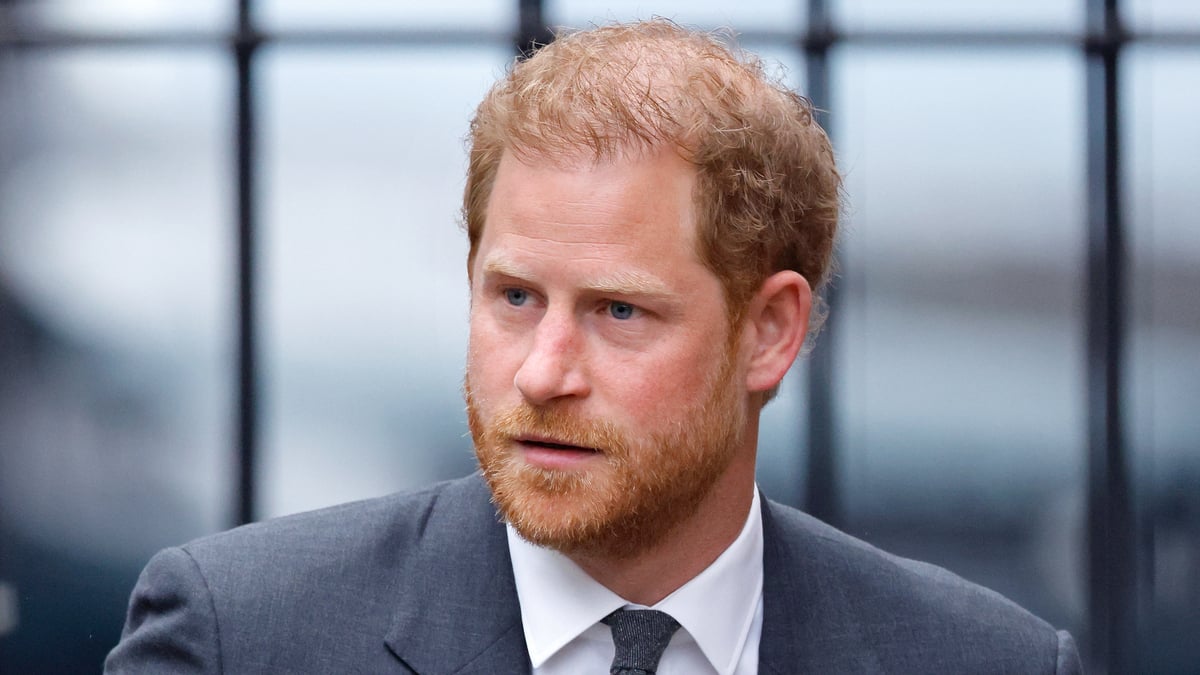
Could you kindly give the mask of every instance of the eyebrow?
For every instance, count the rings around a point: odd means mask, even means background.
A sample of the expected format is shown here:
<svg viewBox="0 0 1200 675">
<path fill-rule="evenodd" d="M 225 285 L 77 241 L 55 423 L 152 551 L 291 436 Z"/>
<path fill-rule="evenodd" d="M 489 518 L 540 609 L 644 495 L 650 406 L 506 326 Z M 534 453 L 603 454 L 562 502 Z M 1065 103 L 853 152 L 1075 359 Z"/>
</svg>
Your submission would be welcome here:
<svg viewBox="0 0 1200 675">
<path fill-rule="evenodd" d="M 665 283 L 653 275 L 638 271 L 625 270 L 618 271 L 585 281 L 583 287 L 590 291 L 609 294 L 639 296 L 669 297 L 673 295 Z M 497 257 L 486 260 L 483 268 L 484 272 L 520 279 L 531 279 L 534 275 L 526 268 L 507 258 Z"/>
</svg>

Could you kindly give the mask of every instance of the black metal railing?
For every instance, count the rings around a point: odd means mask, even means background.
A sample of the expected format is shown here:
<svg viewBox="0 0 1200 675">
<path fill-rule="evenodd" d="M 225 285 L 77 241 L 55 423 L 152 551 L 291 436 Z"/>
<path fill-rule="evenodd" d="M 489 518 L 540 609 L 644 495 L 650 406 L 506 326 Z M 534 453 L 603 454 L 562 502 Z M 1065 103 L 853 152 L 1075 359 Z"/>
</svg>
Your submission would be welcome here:
<svg viewBox="0 0 1200 675">
<path fill-rule="evenodd" d="M 744 41 L 792 45 L 804 54 L 808 95 L 819 109 L 820 122 L 836 136 L 837 114 L 829 112 L 833 93 L 829 63 L 831 50 L 847 45 L 927 48 L 933 46 L 1013 47 L 1060 46 L 1075 48 L 1086 63 L 1085 111 L 1087 183 L 1086 306 L 1087 513 L 1088 636 L 1090 663 L 1108 673 L 1137 671 L 1137 602 L 1153 579 L 1137 574 L 1137 545 L 1147 534 L 1138 532 L 1124 410 L 1126 306 L 1126 234 L 1122 214 L 1125 201 L 1121 172 L 1121 58 L 1129 43 L 1200 46 L 1200 31 L 1133 32 L 1122 27 L 1118 0 L 1087 0 L 1084 31 L 1034 30 L 961 31 L 843 30 L 833 23 L 828 0 L 805 0 L 807 28 L 743 31 Z M 460 45 L 507 42 L 520 55 L 552 39 L 543 0 L 517 0 L 517 24 L 512 31 L 467 29 L 263 30 L 255 24 L 253 0 L 238 0 L 235 25 L 227 30 L 206 31 L 92 32 L 0 23 L 0 50 L 57 49 L 110 46 L 148 48 L 227 47 L 236 70 L 234 124 L 236 220 L 237 389 L 233 448 L 236 470 L 230 491 L 231 523 L 245 523 L 257 518 L 261 378 L 258 333 L 258 168 L 256 148 L 259 139 L 256 60 L 265 44 L 341 47 L 361 45 Z M 807 384 L 808 426 L 804 507 L 813 514 L 838 526 L 843 523 L 836 402 L 835 339 L 839 324 L 834 313 L 810 359 Z"/>
</svg>

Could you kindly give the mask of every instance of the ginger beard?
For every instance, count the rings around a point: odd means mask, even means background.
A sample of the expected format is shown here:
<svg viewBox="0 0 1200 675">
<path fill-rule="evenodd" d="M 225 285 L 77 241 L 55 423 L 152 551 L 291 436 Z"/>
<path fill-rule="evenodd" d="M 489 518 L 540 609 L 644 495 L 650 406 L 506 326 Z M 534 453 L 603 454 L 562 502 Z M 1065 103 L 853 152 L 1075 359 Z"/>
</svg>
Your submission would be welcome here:
<svg viewBox="0 0 1200 675">
<path fill-rule="evenodd" d="M 467 378 L 465 388 L 470 428 L 480 466 L 502 516 L 527 541 L 565 553 L 626 559 L 650 549 L 692 514 L 730 464 L 741 441 L 747 413 L 734 382 L 733 351 L 727 351 L 700 402 L 680 410 L 678 416 L 650 432 L 622 429 L 611 422 L 581 419 L 565 406 L 534 407 L 524 403 L 486 419 Z M 548 470 L 525 463 L 514 439 L 530 436 L 550 437 L 567 444 L 597 449 L 600 456 L 583 471 Z"/>
</svg>

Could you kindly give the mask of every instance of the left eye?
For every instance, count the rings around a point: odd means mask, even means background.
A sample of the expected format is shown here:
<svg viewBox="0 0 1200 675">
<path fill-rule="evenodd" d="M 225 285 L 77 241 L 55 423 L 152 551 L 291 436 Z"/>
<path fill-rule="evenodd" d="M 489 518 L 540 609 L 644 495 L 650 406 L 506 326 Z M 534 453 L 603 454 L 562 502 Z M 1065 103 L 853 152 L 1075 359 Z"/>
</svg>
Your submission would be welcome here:
<svg viewBox="0 0 1200 675">
<path fill-rule="evenodd" d="M 633 315 L 635 310 L 634 306 L 623 302 L 612 302 L 609 306 L 609 311 L 612 317 L 619 320 L 625 320 L 630 319 Z"/>
</svg>

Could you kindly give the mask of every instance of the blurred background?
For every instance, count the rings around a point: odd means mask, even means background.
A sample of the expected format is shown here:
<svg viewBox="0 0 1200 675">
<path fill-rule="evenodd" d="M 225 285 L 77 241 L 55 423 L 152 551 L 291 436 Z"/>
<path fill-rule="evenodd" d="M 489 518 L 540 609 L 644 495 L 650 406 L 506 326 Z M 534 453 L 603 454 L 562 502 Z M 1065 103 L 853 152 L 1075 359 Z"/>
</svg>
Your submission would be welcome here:
<svg viewBox="0 0 1200 675">
<path fill-rule="evenodd" d="M 1200 3 L 1184 0 L 447 0 L 435 3 L 371 0 L 0 0 L 0 673 L 95 672 L 118 637 L 129 591 L 153 551 L 244 522 L 413 487 L 474 470 L 460 390 L 466 341 L 465 239 L 458 227 L 467 119 L 485 90 L 530 42 L 549 40 L 548 28 L 662 15 L 701 28 L 733 27 L 743 46 L 822 108 L 846 178 L 847 208 L 830 324 L 813 355 L 795 367 L 766 413 L 760 465 L 761 488 L 890 551 L 931 561 L 1000 591 L 1078 637 L 1090 672 L 1200 673 L 1200 206 Z"/>
</svg>

